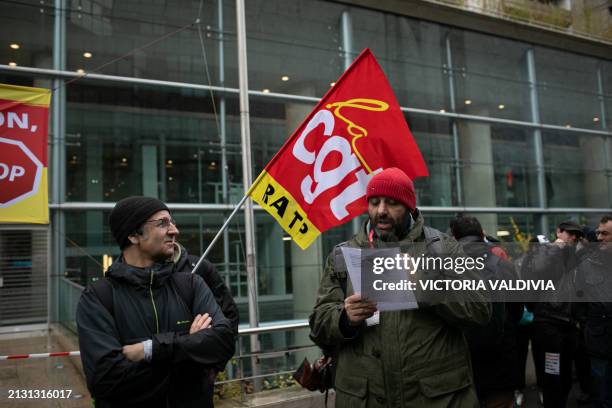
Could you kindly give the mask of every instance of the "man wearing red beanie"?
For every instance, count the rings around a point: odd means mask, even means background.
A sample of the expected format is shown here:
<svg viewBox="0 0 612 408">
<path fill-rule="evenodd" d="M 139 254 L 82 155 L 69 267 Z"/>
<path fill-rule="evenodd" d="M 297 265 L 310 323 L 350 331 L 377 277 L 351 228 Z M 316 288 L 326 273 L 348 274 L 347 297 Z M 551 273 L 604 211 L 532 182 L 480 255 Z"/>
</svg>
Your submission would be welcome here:
<svg viewBox="0 0 612 408">
<path fill-rule="evenodd" d="M 463 253 L 457 243 L 452 237 L 424 225 L 423 217 L 417 208 L 413 181 L 399 168 L 389 168 L 372 177 L 367 187 L 368 217 L 357 234 L 347 242 L 337 245 L 328 257 L 319 290 L 316 304 L 310 317 L 311 339 L 324 350 L 335 350 L 336 362 L 335 388 L 337 408 L 364 406 L 371 407 L 478 407 L 478 401 L 473 384 L 468 347 L 462 329 L 488 323 L 491 311 L 490 304 L 482 291 L 470 291 L 456 302 L 426 302 L 418 299 L 418 309 L 377 312 L 377 305 L 354 292 L 341 251 L 341 247 L 374 248 L 396 245 L 404 254 L 411 245 L 419 245 L 435 255 L 446 254 L 452 256 Z M 462 274 L 462 278 L 479 279 L 472 269 Z"/>
</svg>

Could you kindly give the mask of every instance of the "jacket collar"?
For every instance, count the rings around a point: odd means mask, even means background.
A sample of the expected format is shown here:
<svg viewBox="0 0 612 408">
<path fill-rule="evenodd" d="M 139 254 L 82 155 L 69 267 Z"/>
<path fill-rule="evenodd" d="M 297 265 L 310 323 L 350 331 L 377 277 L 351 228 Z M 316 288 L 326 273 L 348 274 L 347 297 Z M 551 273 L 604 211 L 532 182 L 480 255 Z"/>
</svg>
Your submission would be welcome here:
<svg viewBox="0 0 612 408">
<path fill-rule="evenodd" d="M 119 282 L 123 282 L 138 287 L 147 287 L 150 285 L 153 287 L 158 287 L 164 284 L 165 282 L 175 270 L 181 270 L 176 268 L 187 260 L 187 251 L 180 245 L 176 242 L 175 253 L 172 259 L 165 262 L 156 263 L 150 267 L 144 268 L 135 267 L 126 263 L 123 254 L 114 262 L 106 272 L 106 276 L 111 278 Z"/>
</svg>

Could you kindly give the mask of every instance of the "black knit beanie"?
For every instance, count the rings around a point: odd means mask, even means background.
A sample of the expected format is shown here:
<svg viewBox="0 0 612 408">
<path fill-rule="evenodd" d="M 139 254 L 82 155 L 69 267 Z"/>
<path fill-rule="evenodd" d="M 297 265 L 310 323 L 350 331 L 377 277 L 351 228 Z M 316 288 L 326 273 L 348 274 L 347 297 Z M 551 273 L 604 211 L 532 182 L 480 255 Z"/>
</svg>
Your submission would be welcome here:
<svg viewBox="0 0 612 408">
<path fill-rule="evenodd" d="M 139 196 L 133 196 L 118 201 L 112 211 L 109 218 L 109 223 L 112 234 L 122 250 L 130 244 L 128 237 L 140 228 L 149 217 L 159 211 L 165 210 L 169 211 L 168 207 L 161 201 L 155 198 Z"/>
</svg>

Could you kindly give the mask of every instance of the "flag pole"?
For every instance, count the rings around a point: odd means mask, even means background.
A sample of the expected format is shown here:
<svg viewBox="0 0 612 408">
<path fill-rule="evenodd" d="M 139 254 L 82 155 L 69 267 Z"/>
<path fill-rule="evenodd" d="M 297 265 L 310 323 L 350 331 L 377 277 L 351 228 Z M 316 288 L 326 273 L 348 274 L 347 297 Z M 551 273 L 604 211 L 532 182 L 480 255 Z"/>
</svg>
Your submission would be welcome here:
<svg viewBox="0 0 612 408">
<path fill-rule="evenodd" d="M 248 198 L 248 195 L 245 194 L 244 196 L 236 206 L 232 212 L 227 218 L 222 226 L 210 243 L 204 253 L 203 253 L 191 272 L 196 270 L 200 265 L 212 249 L 215 244 L 223 233 L 228 227 L 230 222 Z"/>
</svg>

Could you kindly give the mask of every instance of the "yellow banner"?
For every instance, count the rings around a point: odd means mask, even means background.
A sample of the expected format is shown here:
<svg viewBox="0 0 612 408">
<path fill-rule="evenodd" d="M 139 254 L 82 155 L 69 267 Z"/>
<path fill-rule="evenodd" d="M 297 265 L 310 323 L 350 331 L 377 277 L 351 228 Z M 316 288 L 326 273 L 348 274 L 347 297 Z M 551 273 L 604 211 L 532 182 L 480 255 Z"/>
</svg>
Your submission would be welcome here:
<svg viewBox="0 0 612 408">
<path fill-rule="evenodd" d="M 0 99 L 11 100 L 37 106 L 48 107 L 51 99 L 51 90 L 47 89 L 27 87 L 3 84 L 0 84 Z"/>
<path fill-rule="evenodd" d="M 264 170 L 257 178 L 248 194 L 257 203 L 276 219 L 281 226 L 293 239 L 301 249 L 305 249 L 320 235 L 320 231 L 308 220 L 306 214 L 290 193 L 285 190 L 282 185 L 273 178 Z"/>
<path fill-rule="evenodd" d="M 46 89 L 0 84 L 0 223 L 24 223 L 49 224 L 48 191 L 48 170 L 47 165 L 48 143 L 48 109 L 52 92 Z"/>
<path fill-rule="evenodd" d="M 48 185 L 47 174 L 47 168 L 42 169 L 41 186 L 36 194 L 22 201 L 15 205 L 5 208 L 0 208 L 0 223 L 21 223 L 44 224 L 49 224 L 48 193 L 46 186 Z"/>
</svg>

